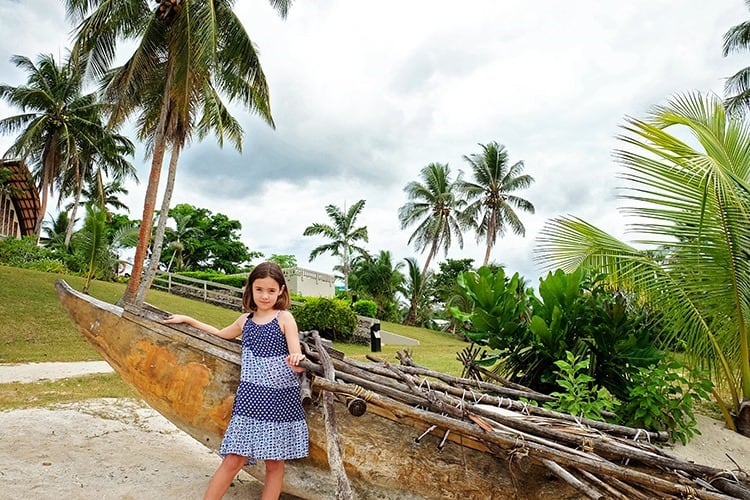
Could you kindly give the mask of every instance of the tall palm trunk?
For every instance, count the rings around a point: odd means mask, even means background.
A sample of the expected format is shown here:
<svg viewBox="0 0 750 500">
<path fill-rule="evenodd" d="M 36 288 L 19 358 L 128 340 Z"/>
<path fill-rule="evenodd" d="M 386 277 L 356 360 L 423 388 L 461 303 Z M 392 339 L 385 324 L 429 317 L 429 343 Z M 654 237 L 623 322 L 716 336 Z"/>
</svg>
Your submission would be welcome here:
<svg viewBox="0 0 750 500">
<path fill-rule="evenodd" d="M 137 297 L 146 254 L 149 246 L 161 170 L 166 147 L 165 126 L 169 109 L 169 92 L 172 80 L 173 64 L 171 59 L 168 65 L 164 88 L 164 97 L 160 112 L 159 121 L 156 128 L 152 161 L 148 184 L 145 196 L 142 218 L 137 246 L 130 278 L 125 293 L 121 299 L 123 303 L 141 305 L 137 301 Z"/>
<path fill-rule="evenodd" d="M 75 195 L 73 206 L 72 205 L 69 221 L 64 240 L 64 244 L 66 248 L 69 248 L 72 237 L 77 214 L 77 210 L 82 196 L 83 183 L 79 176 L 77 180 L 76 194 Z"/>
<path fill-rule="evenodd" d="M 176 142 L 172 145 L 167 181 L 153 242 L 151 257 L 148 268 L 139 286 L 136 303 L 141 304 L 145 299 L 145 295 L 150 288 L 157 272 L 163 247 L 166 226 L 176 175 L 176 170 L 181 150 L 180 144 Z"/>
<path fill-rule="evenodd" d="M 58 157 L 57 151 L 49 144 L 54 144 L 54 137 L 47 138 L 47 144 L 44 149 L 44 153 L 42 161 L 42 166 L 41 179 L 39 183 L 39 190 L 41 194 L 41 203 L 39 215 L 34 229 L 34 233 L 37 238 L 37 245 L 40 241 L 43 222 L 49 198 L 49 193 L 52 188 L 52 170 Z"/>
<path fill-rule="evenodd" d="M 493 246 L 492 235 L 495 235 L 497 229 L 494 221 L 496 220 L 495 216 L 495 212 L 493 209 L 491 216 L 488 226 L 487 230 L 486 241 L 486 249 L 484 258 L 483 262 L 483 266 L 487 266 L 488 264 L 491 252 Z"/>
<path fill-rule="evenodd" d="M 442 227 L 445 220 L 441 217 L 439 224 L 439 229 L 436 233 L 438 237 L 434 239 L 421 273 L 422 277 L 425 277 L 429 268 L 432 259 L 437 252 L 441 238 L 442 232 Z"/>
</svg>

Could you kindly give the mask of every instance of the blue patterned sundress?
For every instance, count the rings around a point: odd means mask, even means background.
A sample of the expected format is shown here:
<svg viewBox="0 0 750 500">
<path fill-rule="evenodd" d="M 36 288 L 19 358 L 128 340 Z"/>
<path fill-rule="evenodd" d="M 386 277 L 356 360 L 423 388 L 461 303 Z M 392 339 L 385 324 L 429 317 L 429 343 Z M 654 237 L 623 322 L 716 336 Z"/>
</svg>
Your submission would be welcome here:
<svg viewBox="0 0 750 500">
<path fill-rule="evenodd" d="M 285 337 L 279 326 L 278 314 L 267 324 L 256 324 L 250 315 L 242 329 L 242 357 L 240 382 L 236 394 L 231 418 L 223 439 L 220 451 L 221 455 L 233 454 L 248 457 L 247 464 L 254 464 L 256 460 L 284 460 L 301 458 L 308 456 L 308 430 L 300 396 L 300 377 L 284 362 L 289 353 Z"/>
</svg>

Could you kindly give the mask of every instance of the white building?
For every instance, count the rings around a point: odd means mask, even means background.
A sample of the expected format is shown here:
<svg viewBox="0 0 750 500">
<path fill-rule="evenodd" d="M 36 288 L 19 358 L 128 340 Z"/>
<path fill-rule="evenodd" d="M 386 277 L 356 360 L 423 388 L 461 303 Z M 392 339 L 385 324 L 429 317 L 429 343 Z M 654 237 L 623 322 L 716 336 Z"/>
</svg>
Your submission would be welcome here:
<svg viewBox="0 0 750 500">
<path fill-rule="evenodd" d="M 290 293 L 304 296 L 321 297 L 331 298 L 335 296 L 335 277 L 332 275 L 298 267 L 282 269 L 287 283 Z"/>
</svg>

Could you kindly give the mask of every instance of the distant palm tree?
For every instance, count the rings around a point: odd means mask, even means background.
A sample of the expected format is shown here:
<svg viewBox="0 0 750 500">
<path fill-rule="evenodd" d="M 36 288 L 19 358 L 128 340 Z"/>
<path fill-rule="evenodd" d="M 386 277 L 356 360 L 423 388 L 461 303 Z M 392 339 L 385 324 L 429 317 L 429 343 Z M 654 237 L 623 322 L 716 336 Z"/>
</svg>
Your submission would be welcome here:
<svg viewBox="0 0 750 500">
<path fill-rule="evenodd" d="M 725 105 L 728 110 L 744 113 L 750 110 L 750 66 L 741 69 L 736 73 L 727 79 L 725 83 Z M 734 52 L 747 51 L 750 47 L 750 21 L 746 21 L 732 27 L 723 35 L 723 54 L 725 57 Z M 750 10 L 750 0 L 745 0 L 746 5 Z"/>
<path fill-rule="evenodd" d="M 459 187 L 466 197 L 468 203 L 464 214 L 475 220 L 477 239 L 484 237 L 486 244 L 486 248 L 483 265 L 487 265 L 498 235 L 503 236 L 508 227 L 516 234 L 525 235 L 525 228 L 515 210 L 520 210 L 534 214 L 535 209 L 532 203 L 511 193 L 528 187 L 535 181 L 530 175 L 521 175 L 525 164 L 521 161 L 508 165 L 508 154 L 504 146 L 493 141 L 485 145 L 479 144 L 482 150 L 481 154 L 474 154 L 463 157 L 472 166 L 473 182 L 464 181 L 459 183 Z"/>
<path fill-rule="evenodd" d="M 35 231 L 38 239 L 41 234 L 42 222 L 47 209 L 49 197 L 64 177 L 80 169 L 79 144 L 96 144 L 98 135 L 103 131 L 100 116 L 103 107 L 97 100 L 95 94 L 82 94 L 83 78 L 82 65 L 72 60 L 58 65 L 52 55 L 40 55 L 35 63 L 25 56 L 14 55 L 11 60 L 16 66 L 28 73 L 26 85 L 18 86 L 0 85 L 0 97 L 12 106 L 22 109 L 22 114 L 11 116 L 0 120 L 0 134 L 21 132 L 5 154 L 5 158 L 21 158 L 31 163 L 41 196 L 41 204 Z"/>
<path fill-rule="evenodd" d="M 179 271 L 185 269 L 185 263 L 183 259 L 183 254 L 185 247 L 183 240 L 193 234 L 194 228 L 192 225 L 192 218 L 189 214 L 179 213 L 175 213 L 172 217 L 175 222 L 175 229 L 167 228 L 167 235 L 169 242 L 169 247 L 172 251 L 172 255 L 167 266 L 167 271 L 170 271 L 172 264 L 175 263 L 175 269 Z"/>
<path fill-rule="evenodd" d="M 401 230 L 416 224 L 416 228 L 409 238 L 408 243 L 414 244 L 418 252 L 430 247 L 422 272 L 425 276 L 435 254 L 442 247 L 446 254 L 452 243 L 452 237 L 456 238 L 460 248 L 463 248 L 462 230 L 470 225 L 462 212 L 465 202 L 460 196 L 458 188 L 461 176 L 455 181 L 450 178 L 450 170 L 447 164 L 432 163 L 421 169 L 420 176 L 423 182 L 412 181 L 405 186 L 404 190 L 407 194 L 409 201 L 399 208 L 399 219 L 401 223 Z"/>
<path fill-rule="evenodd" d="M 341 258 L 341 265 L 340 269 L 343 275 L 345 291 L 349 291 L 349 274 L 351 270 L 351 261 L 355 253 L 367 253 L 364 249 L 356 244 L 360 241 L 368 243 L 368 232 L 365 226 L 355 227 L 356 221 L 365 204 L 365 200 L 360 200 L 355 203 L 345 212 L 340 208 L 332 204 L 324 207 L 333 224 L 315 223 L 304 229 L 303 236 L 323 236 L 330 241 L 313 249 L 308 257 L 312 261 L 321 254 L 328 253 Z"/>
<path fill-rule="evenodd" d="M 143 266 L 150 240 L 162 163 L 167 146 L 171 146 L 170 177 L 157 234 L 163 236 L 176 167 L 181 149 L 190 138 L 195 125 L 199 139 L 214 130 L 221 140 L 225 134 L 239 147 L 242 130 L 219 98 L 220 93 L 240 102 L 272 125 L 268 88 L 254 45 L 232 8 L 232 0 L 210 0 L 198 2 L 161 2 L 154 11 L 142 0 L 124 2 L 114 9 L 110 1 L 66 0 L 68 16 L 78 24 L 74 54 L 85 54 L 95 75 L 105 76 L 107 100 L 114 104 L 112 122 L 119 123 L 132 113 L 140 111 L 139 124 L 141 137 L 149 139 L 149 150 L 153 152 L 151 169 L 144 204 L 141 229 L 132 272 L 123 302 L 140 303 L 144 295 L 144 288 L 139 288 Z M 107 73 L 114 57 L 117 43 L 121 39 L 138 41 L 135 51 L 123 66 Z M 270 0 L 272 7 L 285 17 L 292 0 Z M 160 238 L 152 252 L 152 261 L 157 264 L 162 242 Z"/>
<path fill-rule="evenodd" d="M 402 324 L 413 326 L 419 325 L 424 326 L 428 323 L 432 315 L 432 307 L 428 292 L 429 283 L 432 277 L 432 272 L 420 272 L 416 259 L 410 257 L 404 259 L 407 264 L 407 271 L 404 283 L 401 289 L 402 294 L 406 297 L 409 305 L 407 313 Z"/>
<path fill-rule="evenodd" d="M 58 215 L 49 222 L 43 224 L 43 235 L 40 239 L 40 243 L 45 247 L 52 249 L 59 252 L 67 253 L 68 245 L 65 241 L 65 239 L 68 228 L 75 224 L 71 221 L 67 211 L 60 211 Z"/>
<path fill-rule="evenodd" d="M 589 266 L 605 273 L 618 287 L 650 301 L 667 323 L 664 331 L 674 333 L 665 342 L 672 342 L 675 337 L 685 343 L 687 357 L 693 364 L 712 367 L 715 378 L 732 398 L 731 408 L 715 393 L 728 426 L 750 436 L 750 260 L 747 253 L 750 246 L 750 124 L 727 113 L 719 97 L 690 94 L 676 97 L 664 106 L 657 107 L 646 120 L 628 119 L 623 140 L 628 148 L 615 154 L 626 169 L 623 177 L 628 183 L 625 198 L 633 204 L 626 211 L 638 221 L 630 226 L 650 249 L 640 250 L 579 219 L 564 217 L 549 222 L 539 235 L 537 257 L 548 267 L 571 271 L 581 266 Z"/>
<path fill-rule="evenodd" d="M 134 145 L 128 138 L 117 133 L 113 130 L 102 126 L 95 137 L 95 143 L 84 143 L 79 146 L 78 163 L 64 173 L 60 182 L 60 197 L 73 195 L 74 199 L 66 208 L 71 211 L 70 220 L 76 220 L 77 209 L 80 205 L 85 204 L 82 200 L 86 183 L 94 186 L 96 190 L 92 202 L 97 198 L 102 202 L 98 205 L 106 212 L 106 204 L 104 197 L 103 173 L 112 176 L 118 183 L 128 178 L 132 178 L 137 181 L 136 170 L 126 158 L 132 156 L 135 151 Z M 70 225 L 65 237 L 65 244 L 69 245 L 74 225 Z M 106 213 L 108 220 L 110 214 Z"/>
<path fill-rule="evenodd" d="M 401 262 L 394 264 L 391 252 L 382 249 L 375 257 L 363 253 L 352 260 L 352 274 L 356 279 L 356 287 L 352 285 L 352 290 L 372 298 L 378 306 L 378 318 L 385 319 L 382 315 L 396 304 L 396 296 L 403 284 L 404 278 L 400 270 L 405 263 Z"/>
</svg>

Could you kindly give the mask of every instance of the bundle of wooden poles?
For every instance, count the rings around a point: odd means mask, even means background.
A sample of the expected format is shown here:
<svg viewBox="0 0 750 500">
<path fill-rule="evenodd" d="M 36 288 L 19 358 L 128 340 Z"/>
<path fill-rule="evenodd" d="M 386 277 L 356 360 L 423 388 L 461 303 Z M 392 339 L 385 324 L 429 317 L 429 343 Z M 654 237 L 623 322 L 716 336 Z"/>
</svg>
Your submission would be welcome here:
<svg viewBox="0 0 750 500">
<path fill-rule="evenodd" d="M 307 398 L 314 392 L 322 395 L 329 439 L 328 450 L 330 465 L 339 485 L 338 498 L 351 498 L 351 491 L 342 463 L 332 401 L 343 396 L 348 409 L 354 415 L 365 411 L 371 405 L 396 418 L 423 424 L 426 430 L 417 440 L 429 433 L 442 435 L 441 447 L 449 441 L 488 452 L 488 458 L 507 460 L 529 460 L 546 468 L 589 498 L 643 499 L 668 498 L 722 499 L 731 498 L 750 499 L 750 474 L 741 470 L 726 470 L 686 461 L 669 454 L 654 443 L 668 441 L 668 434 L 606 423 L 557 412 L 527 402 L 534 401 L 541 405 L 553 397 L 515 385 L 511 386 L 452 376 L 415 365 L 407 351 L 398 352 L 399 365 L 368 355 L 369 363 L 345 358 L 342 353 L 324 345 L 317 332 L 303 332 L 303 349 L 308 359 L 302 363 L 308 372 Z"/>
</svg>

